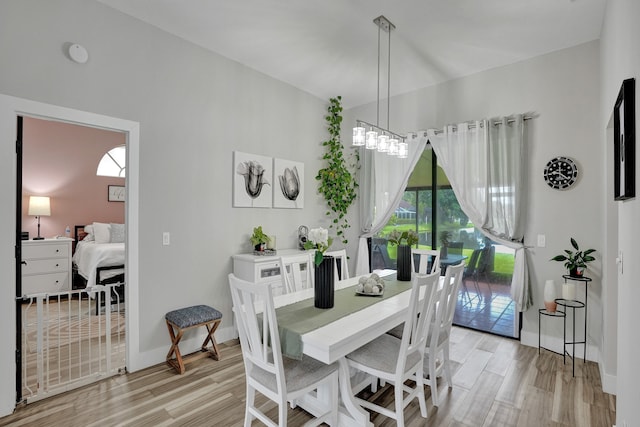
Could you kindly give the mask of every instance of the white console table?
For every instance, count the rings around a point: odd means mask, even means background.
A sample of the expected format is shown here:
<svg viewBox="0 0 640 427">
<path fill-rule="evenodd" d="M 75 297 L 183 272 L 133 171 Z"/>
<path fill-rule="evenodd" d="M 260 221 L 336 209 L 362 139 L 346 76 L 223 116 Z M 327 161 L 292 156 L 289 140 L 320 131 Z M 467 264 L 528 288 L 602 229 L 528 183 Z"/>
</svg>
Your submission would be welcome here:
<svg viewBox="0 0 640 427">
<path fill-rule="evenodd" d="M 282 282 L 279 265 L 279 258 L 283 256 L 296 255 L 304 252 L 298 249 L 278 249 L 275 255 L 255 255 L 252 253 L 239 254 L 233 255 L 233 267 L 234 275 L 241 279 L 258 284 L 263 284 L 274 283 L 273 290 L 273 295 L 280 295 L 284 293 L 282 287 Z"/>
</svg>

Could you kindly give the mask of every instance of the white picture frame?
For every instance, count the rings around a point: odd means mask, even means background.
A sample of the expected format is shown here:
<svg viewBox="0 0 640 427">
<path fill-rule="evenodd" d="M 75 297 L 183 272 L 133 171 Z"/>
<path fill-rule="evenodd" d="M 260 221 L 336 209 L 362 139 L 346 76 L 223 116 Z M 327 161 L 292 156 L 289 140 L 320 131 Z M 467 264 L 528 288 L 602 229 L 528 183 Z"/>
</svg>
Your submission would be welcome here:
<svg viewBox="0 0 640 427">
<path fill-rule="evenodd" d="M 279 208 L 300 209 L 304 208 L 304 163 L 284 159 L 274 158 L 273 173 L 273 208 Z"/>
<path fill-rule="evenodd" d="M 272 207 L 273 179 L 272 158 L 265 156 L 235 151 L 233 154 L 233 207 L 247 207 L 268 208 Z"/>
</svg>

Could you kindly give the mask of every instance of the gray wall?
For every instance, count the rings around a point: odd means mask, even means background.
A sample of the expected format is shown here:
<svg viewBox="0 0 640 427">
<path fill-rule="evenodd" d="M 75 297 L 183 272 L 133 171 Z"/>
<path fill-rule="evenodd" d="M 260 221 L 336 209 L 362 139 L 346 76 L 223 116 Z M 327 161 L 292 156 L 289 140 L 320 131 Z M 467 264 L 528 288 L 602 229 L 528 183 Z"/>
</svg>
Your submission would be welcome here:
<svg viewBox="0 0 640 427">
<path fill-rule="evenodd" d="M 617 280 L 611 299 L 605 322 L 617 322 L 617 330 L 610 328 L 606 330 L 605 341 L 614 339 L 617 331 L 617 360 L 607 361 L 613 367 L 617 362 L 617 426 L 638 426 L 638 402 L 640 402 L 640 372 L 637 367 L 640 350 L 637 324 L 640 289 L 637 278 L 640 277 L 640 263 L 638 263 L 638 242 L 640 242 L 640 228 L 637 221 L 640 216 L 640 203 L 637 198 L 623 202 L 611 202 L 613 195 L 611 180 L 609 170 L 606 197 L 607 203 L 605 207 L 609 232 L 607 242 L 609 253 L 607 276 L 612 283 Z M 635 0 L 608 1 L 602 35 L 601 50 L 601 93 L 600 130 L 601 138 L 607 141 L 607 166 L 613 163 L 611 149 L 612 142 L 611 133 L 603 131 L 610 119 L 615 101 L 623 80 L 632 77 L 636 79 L 635 105 L 636 119 L 636 169 L 640 166 L 637 134 L 640 124 L 640 113 L 638 91 L 640 75 L 640 53 L 637 48 L 640 37 L 640 28 L 637 23 L 640 12 L 640 2 Z M 623 271 L 618 272 L 614 261 L 620 250 L 624 262 Z M 636 171 L 636 193 L 638 196 L 638 175 Z M 614 345 L 615 341 L 606 345 Z"/>
<path fill-rule="evenodd" d="M 546 279 L 555 279 L 558 289 L 565 271 L 562 263 L 548 261 L 554 256 L 570 246 L 570 237 L 574 237 L 583 248 L 597 248 L 596 261 L 591 264 L 587 274 L 594 280 L 589 285 L 589 299 L 588 330 L 590 347 L 587 353 L 588 359 L 599 360 L 602 347 L 603 298 L 602 261 L 604 233 L 602 204 L 604 171 L 601 155 L 603 148 L 599 115 L 599 41 L 588 43 L 438 85 L 391 99 L 391 130 L 402 133 L 464 121 L 533 111 L 538 117 L 527 122 L 528 130 L 529 187 L 525 245 L 536 245 L 538 234 L 546 234 L 546 248 L 536 247 L 530 250 L 532 288 L 535 306 L 523 314 L 522 343 L 538 346 L 538 308 L 543 307 L 543 287 Z M 580 177 L 576 185 L 567 191 L 559 191 L 548 188 L 541 175 L 545 164 L 552 158 L 560 155 L 572 157 L 579 165 Z M 375 104 L 350 109 L 345 116 L 344 123 L 354 123 L 356 118 L 375 123 Z M 562 322 L 556 322 L 543 329 L 549 345 L 561 352 Z"/>
<path fill-rule="evenodd" d="M 276 235 L 279 248 L 295 247 L 298 225 L 328 226 L 324 218 L 325 204 L 316 192 L 315 174 L 321 166 L 322 141 L 327 135 L 324 117 L 328 100 L 322 100 L 161 31 L 96 2 L 67 0 L 43 1 L 16 0 L 0 2 L 0 57 L 2 61 L 0 93 L 134 121 L 140 123 L 139 206 L 139 241 L 139 296 L 140 342 L 133 347 L 144 367 L 164 360 L 169 342 L 163 314 L 172 309 L 205 302 L 223 311 L 220 339 L 230 338 L 233 333 L 231 304 L 226 275 L 232 271 L 231 255 L 251 250 L 248 238 L 254 226 L 261 225 L 269 234 Z M 306 191 L 304 209 L 264 209 L 232 208 L 233 150 L 304 162 Z M 13 139 L 7 138 L 1 143 L 0 168 L 2 175 L 0 225 L 4 237 L 0 242 L 0 268 L 3 272 L 1 317 L 4 325 L 14 325 L 12 298 L 15 280 L 13 255 L 15 220 L 15 155 Z M 89 51 L 90 59 L 84 66 L 70 61 L 62 49 L 67 42 L 82 43 Z M 13 408 L 14 386 L 8 373 L 0 391 L 0 415 Z M 6 373 L 13 372 L 12 349 L 7 347 L 0 355 Z M 3 342 L 14 342 L 14 327 L 3 327 Z M 162 231 L 171 231 L 171 246 L 162 246 Z"/>
</svg>

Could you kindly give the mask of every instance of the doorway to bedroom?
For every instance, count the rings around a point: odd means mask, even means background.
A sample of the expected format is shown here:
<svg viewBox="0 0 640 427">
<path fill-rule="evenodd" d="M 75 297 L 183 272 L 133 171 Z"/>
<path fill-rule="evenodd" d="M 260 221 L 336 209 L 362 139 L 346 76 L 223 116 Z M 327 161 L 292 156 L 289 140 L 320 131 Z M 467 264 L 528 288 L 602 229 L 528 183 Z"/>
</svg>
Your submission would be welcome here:
<svg viewBox="0 0 640 427">
<path fill-rule="evenodd" d="M 17 193 L 21 196 L 17 226 L 21 236 L 21 273 L 18 277 L 21 301 L 18 305 L 21 319 L 18 329 L 21 356 L 19 374 L 18 401 L 31 402 L 123 372 L 126 365 L 126 313 L 124 300 L 126 239 L 125 235 L 126 201 L 125 167 L 127 135 L 123 132 L 33 117 L 18 117 L 18 126 L 21 143 L 18 155 Z"/>
</svg>

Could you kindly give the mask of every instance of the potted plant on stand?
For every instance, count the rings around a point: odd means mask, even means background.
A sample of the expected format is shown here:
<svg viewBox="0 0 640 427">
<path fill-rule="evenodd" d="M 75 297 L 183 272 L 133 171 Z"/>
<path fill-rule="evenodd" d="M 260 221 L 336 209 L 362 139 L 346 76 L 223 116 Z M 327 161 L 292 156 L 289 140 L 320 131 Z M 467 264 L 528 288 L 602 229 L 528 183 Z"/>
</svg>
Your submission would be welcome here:
<svg viewBox="0 0 640 427">
<path fill-rule="evenodd" d="M 334 258 L 330 256 L 325 256 L 324 253 L 330 246 L 333 240 L 328 234 L 328 230 L 323 228 L 310 229 L 306 242 L 304 244 L 304 248 L 308 250 L 315 250 L 314 262 L 315 266 L 314 271 L 314 306 L 317 308 L 332 308 L 334 304 Z"/>
<path fill-rule="evenodd" d="M 411 281 L 411 247 L 418 243 L 418 234 L 413 230 L 406 230 L 401 232 L 398 230 L 394 230 L 387 236 L 388 244 L 397 245 L 397 280 L 404 281 Z"/>
<path fill-rule="evenodd" d="M 570 238 L 571 245 L 575 250 L 564 249 L 565 254 L 557 255 L 550 260 L 563 262 L 568 271 L 570 276 L 578 278 L 583 277 L 584 271 L 587 267 L 587 264 L 596 259 L 591 255 L 596 249 L 589 249 L 581 251 L 578 244 L 574 238 Z"/>
<path fill-rule="evenodd" d="M 250 240 L 256 251 L 263 252 L 265 249 L 266 245 L 270 240 L 269 236 L 264 233 L 261 226 L 253 228 L 253 233 L 250 238 Z"/>
</svg>

